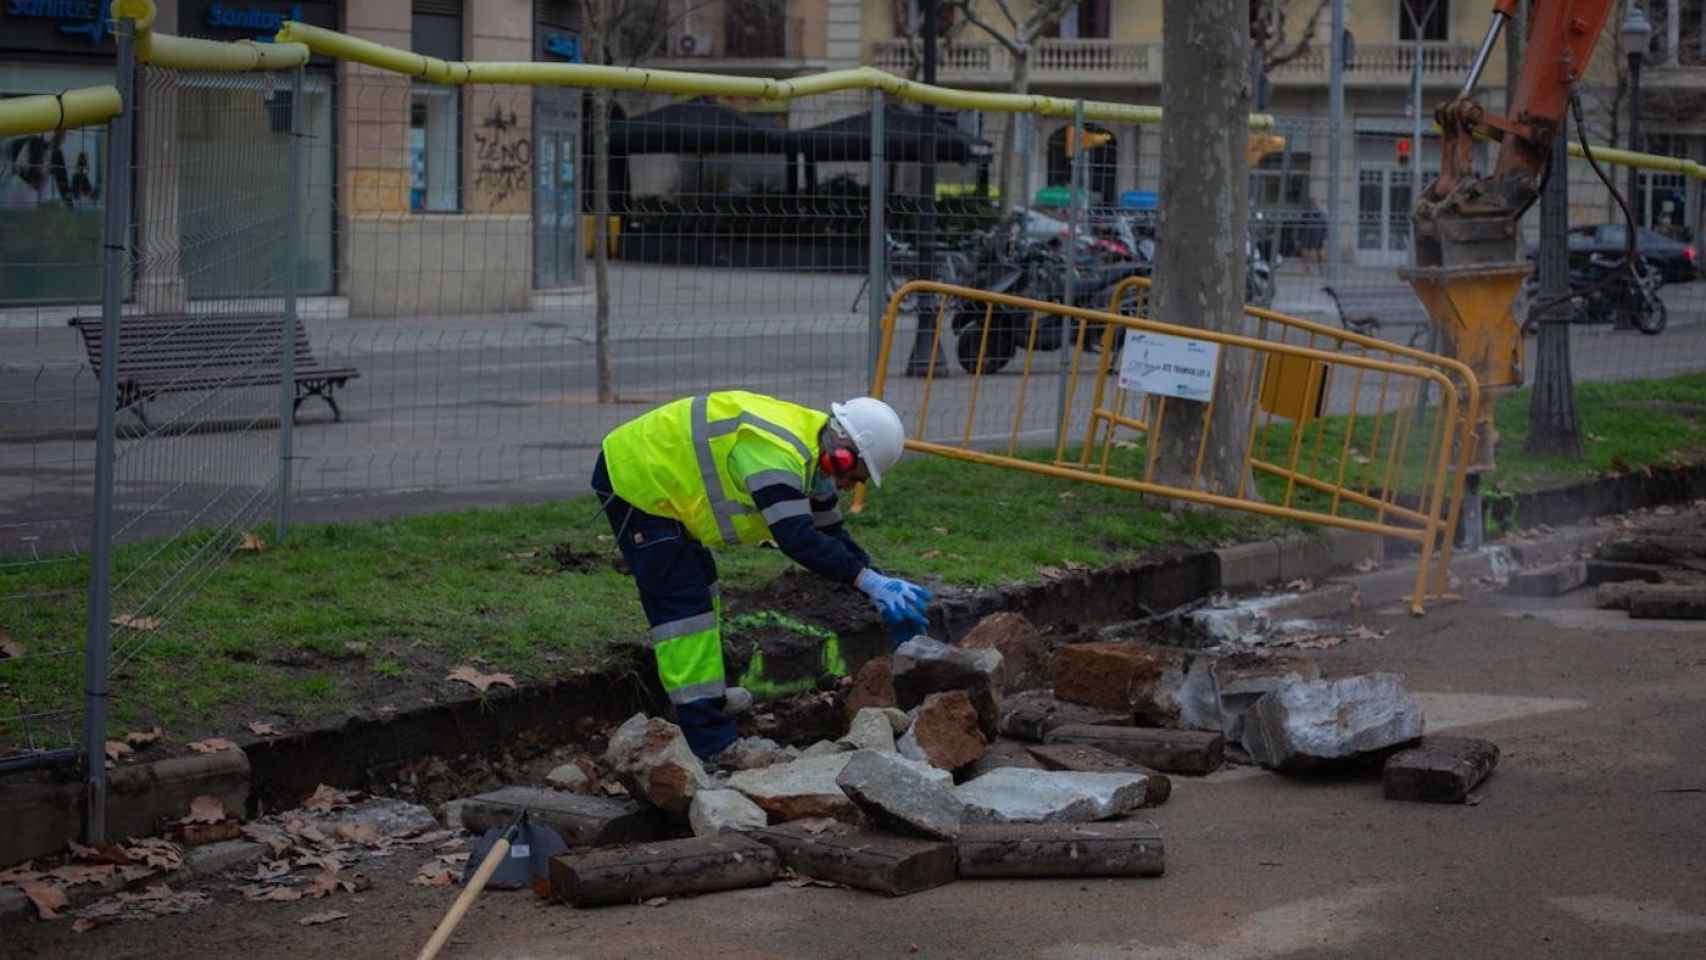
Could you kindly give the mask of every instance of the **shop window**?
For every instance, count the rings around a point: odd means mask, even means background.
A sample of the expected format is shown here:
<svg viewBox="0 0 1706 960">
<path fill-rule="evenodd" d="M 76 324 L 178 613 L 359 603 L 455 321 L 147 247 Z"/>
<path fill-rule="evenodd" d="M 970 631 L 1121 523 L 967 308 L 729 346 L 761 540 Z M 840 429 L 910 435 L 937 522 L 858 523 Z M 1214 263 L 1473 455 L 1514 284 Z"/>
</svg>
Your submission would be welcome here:
<svg viewBox="0 0 1706 960">
<path fill-rule="evenodd" d="M 410 115 L 411 209 L 418 212 L 457 212 L 460 208 L 460 135 L 459 90 L 418 85 L 411 92 Z"/>
<path fill-rule="evenodd" d="M 0 137 L 0 303 L 9 305 L 93 300 L 99 298 L 101 271 L 100 243 L 103 215 L 106 130 L 105 124 L 51 133 Z M 111 82 L 111 71 L 0 63 L 0 99 L 32 94 L 55 93 L 65 89 Z"/>
<path fill-rule="evenodd" d="M 1080 0 L 1044 29 L 1044 37 L 1066 39 L 1107 39 L 1111 37 L 1112 21 L 1110 0 Z"/>
</svg>

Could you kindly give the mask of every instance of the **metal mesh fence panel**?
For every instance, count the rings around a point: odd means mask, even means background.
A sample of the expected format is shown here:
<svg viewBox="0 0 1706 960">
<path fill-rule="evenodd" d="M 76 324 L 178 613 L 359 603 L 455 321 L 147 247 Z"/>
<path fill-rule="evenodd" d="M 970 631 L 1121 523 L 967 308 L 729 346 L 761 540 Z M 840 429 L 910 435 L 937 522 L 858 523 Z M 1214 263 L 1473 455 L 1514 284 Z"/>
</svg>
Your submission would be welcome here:
<svg viewBox="0 0 1706 960">
<path fill-rule="evenodd" d="M 106 197 L 107 130 L 103 125 L 0 140 L 0 754 L 74 743 L 82 709 L 79 687 L 59 681 L 81 675 L 86 579 L 93 500 L 97 383 L 68 317 L 100 311 L 102 221 Z"/>
</svg>

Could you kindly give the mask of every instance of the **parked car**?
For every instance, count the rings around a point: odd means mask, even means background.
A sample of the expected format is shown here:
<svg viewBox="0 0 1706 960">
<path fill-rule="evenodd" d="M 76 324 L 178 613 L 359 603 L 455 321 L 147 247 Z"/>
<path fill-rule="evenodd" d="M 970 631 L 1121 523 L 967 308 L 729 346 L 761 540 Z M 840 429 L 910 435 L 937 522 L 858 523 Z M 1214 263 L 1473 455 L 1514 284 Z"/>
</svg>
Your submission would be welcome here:
<svg viewBox="0 0 1706 960">
<path fill-rule="evenodd" d="M 1693 245 L 1669 238 L 1651 228 L 1638 228 L 1636 236 L 1637 253 L 1658 270 L 1665 283 L 1684 283 L 1694 281 L 1699 276 L 1698 253 Z M 1568 242 L 1572 260 L 1581 260 L 1593 254 L 1622 256 L 1626 242 L 1625 223 L 1575 226 L 1568 231 Z M 1528 250 L 1529 259 L 1537 259 L 1537 247 L 1531 245 Z"/>
</svg>

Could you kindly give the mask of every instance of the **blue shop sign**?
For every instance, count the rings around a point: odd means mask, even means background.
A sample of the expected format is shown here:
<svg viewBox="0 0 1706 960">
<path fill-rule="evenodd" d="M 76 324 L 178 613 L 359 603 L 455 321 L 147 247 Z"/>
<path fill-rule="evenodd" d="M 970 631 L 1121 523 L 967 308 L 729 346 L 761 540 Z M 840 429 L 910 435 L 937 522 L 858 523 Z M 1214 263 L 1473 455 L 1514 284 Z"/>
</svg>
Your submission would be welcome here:
<svg viewBox="0 0 1706 960">
<path fill-rule="evenodd" d="M 8 0 L 5 10 L 9 17 L 32 18 L 54 21 L 59 33 L 68 36 L 83 36 L 90 44 L 101 44 L 110 34 L 110 0 Z"/>
<path fill-rule="evenodd" d="M 270 41 L 282 27 L 285 20 L 305 22 L 301 4 L 294 4 L 287 10 L 281 10 L 227 5 L 215 2 L 207 10 L 206 23 L 210 28 L 254 32 L 257 39 Z"/>
<path fill-rule="evenodd" d="M 577 63 L 582 62 L 581 41 L 578 35 L 549 32 L 544 35 L 544 48 L 545 52 L 558 58 Z"/>
</svg>

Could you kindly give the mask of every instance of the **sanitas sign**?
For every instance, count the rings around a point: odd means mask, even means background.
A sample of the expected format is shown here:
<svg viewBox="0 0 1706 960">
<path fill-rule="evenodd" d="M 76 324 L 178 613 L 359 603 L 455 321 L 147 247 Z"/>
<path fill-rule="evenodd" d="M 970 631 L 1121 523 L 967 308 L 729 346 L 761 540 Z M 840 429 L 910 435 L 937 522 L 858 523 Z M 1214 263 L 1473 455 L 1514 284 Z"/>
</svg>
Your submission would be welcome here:
<svg viewBox="0 0 1706 960">
<path fill-rule="evenodd" d="M 5 11 L 9 17 L 36 18 L 58 21 L 58 32 L 67 35 L 82 35 L 91 43 L 99 44 L 109 36 L 109 0 L 13 0 L 8 0 Z"/>
<path fill-rule="evenodd" d="M 250 31 L 269 39 L 278 32 L 286 19 L 305 23 L 301 4 L 294 4 L 287 10 L 278 10 L 231 6 L 215 2 L 208 8 L 206 20 L 208 26 L 216 29 Z"/>
</svg>

